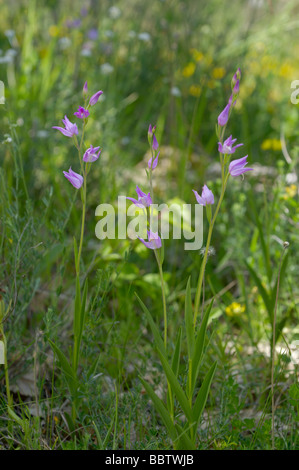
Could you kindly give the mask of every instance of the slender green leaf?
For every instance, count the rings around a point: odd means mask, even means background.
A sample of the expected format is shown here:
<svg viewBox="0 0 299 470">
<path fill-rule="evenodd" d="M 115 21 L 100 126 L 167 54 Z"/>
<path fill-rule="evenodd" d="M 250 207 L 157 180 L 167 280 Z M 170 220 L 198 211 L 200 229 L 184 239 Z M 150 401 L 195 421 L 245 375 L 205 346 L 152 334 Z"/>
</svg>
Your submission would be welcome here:
<svg viewBox="0 0 299 470">
<path fill-rule="evenodd" d="M 284 258 L 281 265 L 279 289 L 281 289 L 284 282 L 288 260 L 288 253 L 287 253 Z M 274 310 L 276 299 L 277 289 L 278 281 L 278 277 L 272 289 L 271 296 L 271 304 L 272 312 L 274 312 Z"/>
<path fill-rule="evenodd" d="M 158 352 L 163 368 L 171 387 L 179 402 L 189 422 L 189 423 L 193 422 L 193 417 L 191 409 L 186 396 L 179 383 L 168 362 L 166 358 L 164 357 L 162 352 L 158 348 Z"/>
<path fill-rule="evenodd" d="M 191 298 L 190 277 L 189 277 L 186 289 L 185 306 L 185 323 L 187 340 L 188 352 L 189 359 L 191 359 L 193 355 L 194 351 L 194 345 L 195 341 L 193 325 L 192 299 Z"/>
<path fill-rule="evenodd" d="M 94 360 L 91 365 L 87 373 L 87 379 L 90 379 L 95 373 L 101 356 L 100 353 Z"/>
<path fill-rule="evenodd" d="M 198 393 L 195 403 L 193 407 L 193 412 L 195 419 L 196 422 L 195 431 L 197 430 L 198 424 L 206 403 L 208 395 L 214 375 L 217 365 L 217 360 L 211 367 L 206 375 Z"/>
<path fill-rule="evenodd" d="M 75 430 L 75 425 L 73 420 L 70 414 L 66 412 L 64 412 L 64 416 L 66 420 L 70 432 L 74 432 Z"/>
<path fill-rule="evenodd" d="M 113 417 L 105 438 L 103 444 L 103 450 L 107 450 L 106 449 L 110 435 L 111 435 L 114 424 L 116 418 L 114 417 Z"/>
<path fill-rule="evenodd" d="M 7 406 L 7 411 L 10 417 L 18 424 L 24 429 L 24 424 L 25 424 L 23 420 L 16 414 L 10 406 Z"/>
<path fill-rule="evenodd" d="M 192 395 L 198 375 L 201 361 L 203 354 L 204 347 L 207 327 L 209 318 L 213 305 L 213 299 L 207 308 L 205 313 L 198 333 L 196 338 L 193 358 L 192 361 L 192 379 L 191 383 L 192 389 L 190 392 Z"/>
<path fill-rule="evenodd" d="M 166 427 L 170 437 L 174 443 L 177 439 L 177 433 L 176 429 L 168 412 L 163 402 L 162 401 L 156 394 L 150 385 L 148 384 L 140 377 L 140 379 L 144 387 L 151 399 L 155 407 L 162 419 Z"/>
<path fill-rule="evenodd" d="M 266 243 L 264 235 L 264 227 L 260 220 L 256 205 L 256 201 L 252 191 L 250 191 L 250 205 L 253 210 L 255 218 L 256 225 L 258 229 L 261 245 L 263 255 L 268 279 L 270 283 L 271 282 L 272 276 L 272 272 L 270 259 L 270 255 L 268 243 Z"/>
<path fill-rule="evenodd" d="M 176 343 L 175 348 L 173 353 L 172 362 L 172 369 L 176 377 L 178 376 L 179 369 L 179 365 L 181 349 L 181 328 L 179 328 L 177 335 Z"/>
<path fill-rule="evenodd" d="M 271 300 L 267 291 L 262 284 L 262 283 L 259 277 L 254 270 L 245 259 L 245 264 L 250 273 L 254 280 L 258 288 L 260 294 L 264 302 L 265 306 L 267 310 L 270 321 L 272 321 L 273 310 L 273 306 Z"/>
<path fill-rule="evenodd" d="M 98 445 L 100 449 L 101 450 L 105 450 L 104 448 L 103 441 L 102 441 L 100 433 L 97 427 L 95 422 L 93 420 L 92 423 L 95 431 L 98 443 Z"/>
<path fill-rule="evenodd" d="M 178 433 L 178 441 L 177 439 L 178 444 L 176 446 L 176 450 L 196 450 L 194 443 L 191 440 L 184 429 L 178 424 L 175 425 Z"/>
<path fill-rule="evenodd" d="M 50 345 L 54 352 L 58 358 L 60 364 L 69 388 L 71 395 L 74 396 L 76 395 L 78 386 L 77 379 L 73 370 L 66 357 L 62 351 L 50 340 L 49 341 Z"/>
<path fill-rule="evenodd" d="M 177 335 L 176 343 L 172 358 L 172 369 L 176 377 L 178 376 L 179 368 L 179 364 L 181 348 L 181 328 L 179 328 Z M 168 387 L 167 398 L 167 405 L 169 410 L 170 408 L 170 403 L 173 402 L 173 392 L 171 388 L 172 387 Z"/>
</svg>

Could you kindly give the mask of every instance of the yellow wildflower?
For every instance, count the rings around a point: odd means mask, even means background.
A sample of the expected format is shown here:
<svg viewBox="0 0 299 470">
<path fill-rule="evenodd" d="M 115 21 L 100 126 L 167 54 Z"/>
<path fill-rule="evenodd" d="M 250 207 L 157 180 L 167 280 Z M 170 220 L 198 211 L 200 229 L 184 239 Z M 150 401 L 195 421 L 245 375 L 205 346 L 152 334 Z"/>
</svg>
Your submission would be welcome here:
<svg viewBox="0 0 299 470">
<path fill-rule="evenodd" d="M 182 73 L 185 78 L 189 78 L 190 77 L 194 74 L 196 67 L 196 65 L 192 62 L 191 62 L 186 65 L 188 66 L 185 66 Z"/>
<path fill-rule="evenodd" d="M 48 30 L 49 33 L 51 37 L 57 37 L 59 34 L 59 28 L 55 25 L 51 25 Z"/>
<path fill-rule="evenodd" d="M 233 303 L 226 307 L 225 312 L 228 316 L 232 317 L 234 316 L 238 316 L 243 313 L 245 312 L 245 305 L 241 305 L 241 304 L 237 302 L 233 302 Z"/>
<path fill-rule="evenodd" d="M 280 151 L 282 148 L 280 139 L 272 139 L 272 149 L 275 151 Z"/>
<path fill-rule="evenodd" d="M 280 76 L 284 78 L 290 79 L 294 74 L 295 70 L 296 71 L 292 65 L 286 62 L 280 67 L 279 72 Z"/>
<path fill-rule="evenodd" d="M 191 51 L 190 51 L 193 57 L 193 61 L 194 60 L 197 62 L 201 61 L 204 57 L 203 53 L 195 49 L 191 49 Z"/>
<path fill-rule="evenodd" d="M 190 86 L 189 90 L 189 94 L 195 97 L 199 97 L 201 95 L 201 91 L 202 91 L 200 86 L 194 84 Z"/>
<path fill-rule="evenodd" d="M 261 147 L 262 150 L 267 150 L 280 151 L 281 149 L 282 148 L 280 139 L 267 139 L 262 142 Z"/>
<path fill-rule="evenodd" d="M 295 184 L 291 184 L 290 186 L 285 187 L 285 192 L 284 199 L 292 198 L 296 196 L 298 192 L 297 186 Z"/>
<path fill-rule="evenodd" d="M 271 139 L 267 139 L 263 141 L 261 145 L 261 149 L 264 150 L 270 150 L 272 146 L 272 142 Z"/>
<path fill-rule="evenodd" d="M 214 69 L 213 67 L 212 74 L 213 78 L 217 80 L 217 79 L 221 79 L 225 76 L 225 72 L 226 72 L 224 68 L 222 67 L 215 67 Z"/>
</svg>

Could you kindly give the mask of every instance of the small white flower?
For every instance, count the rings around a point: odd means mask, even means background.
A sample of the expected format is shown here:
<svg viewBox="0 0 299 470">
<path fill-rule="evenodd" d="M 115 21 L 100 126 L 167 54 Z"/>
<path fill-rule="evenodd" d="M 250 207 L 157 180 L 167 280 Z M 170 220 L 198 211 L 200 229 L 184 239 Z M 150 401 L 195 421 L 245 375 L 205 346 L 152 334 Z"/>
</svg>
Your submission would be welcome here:
<svg viewBox="0 0 299 470">
<path fill-rule="evenodd" d="M 81 55 L 85 57 L 90 57 L 92 54 L 91 50 L 88 48 L 83 48 L 81 51 Z"/>
<path fill-rule="evenodd" d="M 64 50 L 70 47 L 72 43 L 71 44 L 71 40 L 67 37 L 61 37 L 63 38 L 59 39 L 58 44 L 61 49 Z"/>
<path fill-rule="evenodd" d="M 139 34 L 138 37 L 141 41 L 148 42 L 151 40 L 151 36 L 150 34 L 146 32 L 143 32 Z"/>
<path fill-rule="evenodd" d="M 11 29 L 9 29 L 4 32 L 5 36 L 9 39 L 13 39 L 15 35 L 15 31 Z"/>
<path fill-rule="evenodd" d="M 114 6 L 110 7 L 108 11 L 109 15 L 112 19 L 117 19 L 121 16 L 122 12 L 118 7 Z"/>
<path fill-rule="evenodd" d="M 9 56 L 3 56 L 5 57 L 0 57 L 0 64 L 5 64 L 9 63 L 13 61 L 13 58 Z"/>
<path fill-rule="evenodd" d="M 49 136 L 49 132 L 45 130 L 38 130 L 36 135 L 38 138 L 42 138 L 43 139 L 48 137 Z"/>
<path fill-rule="evenodd" d="M 101 65 L 101 73 L 105 75 L 109 75 L 110 74 L 114 71 L 114 67 L 110 64 L 109 63 L 105 63 Z"/>
<path fill-rule="evenodd" d="M 180 97 L 181 96 L 181 92 L 179 88 L 177 87 L 172 87 L 171 90 L 171 94 L 176 97 Z"/>
<path fill-rule="evenodd" d="M 17 55 L 17 51 L 14 49 L 8 49 L 6 52 L 6 56 L 13 57 L 15 57 Z"/>
</svg>

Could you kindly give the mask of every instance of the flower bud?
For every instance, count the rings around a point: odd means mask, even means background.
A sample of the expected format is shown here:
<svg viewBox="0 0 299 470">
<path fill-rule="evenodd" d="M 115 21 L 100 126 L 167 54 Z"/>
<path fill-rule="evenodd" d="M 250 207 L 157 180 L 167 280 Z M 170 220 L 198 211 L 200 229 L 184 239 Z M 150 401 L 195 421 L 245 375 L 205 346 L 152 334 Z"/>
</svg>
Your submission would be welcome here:
<svg viewBox="0 0 299 470">
<path fill-rule="evenodd" d="M 88 88 L 87 81 L 86 81 L 83 88 L 83 97 L 86 98 L 88 94 Z"/>
</svg>

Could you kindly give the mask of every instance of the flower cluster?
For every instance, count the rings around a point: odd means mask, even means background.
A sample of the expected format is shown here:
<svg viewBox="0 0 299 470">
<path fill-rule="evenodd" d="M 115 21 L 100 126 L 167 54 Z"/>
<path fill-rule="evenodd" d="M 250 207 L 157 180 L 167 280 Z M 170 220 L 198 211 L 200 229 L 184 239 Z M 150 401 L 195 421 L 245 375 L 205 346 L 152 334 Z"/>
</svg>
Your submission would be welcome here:
<svg viewBox="0 0 299 470">
<path fill-rule="evenodd" d="M 225 129 L 229 119 L 232 109 L 235 104 L 239 94 L 240 86 L 241 72 L 238 68 L 232 79 L 231 84 L 232 92 L 227 104 L 218 117 L 217 135 L 219 139 L 218 144 L 218 150 L 220 155 L 220 159 L 222 175 L 222 191 L 213 219 L 211 206 L 215 203 L 214 193 L 204 184 L 201 195 L 194 189 L 192 190 L 199 205 L 206 207 L 208 220 L 212 227 L 216 218 L 225 191 L 227 182 L 229 175 L 236 177 L 254 169 L 246 167 L 248 155 L 230 162 L 230 156 L 235 153 L 237 149 L 243 145 L 243 143 L 236 144 L 237 139 L 230 135 L 225 141 L 224 138 Z M 158 166 L 159 153 L 159 144 L 155 134 L 156 128 L 150 124 L 148 130 L 148 137 L 151 153 L 151 157 L 148 162 L 148 174 L 150 185 L 150 193 L 144 193 L 137 185 L 136 190 L 138 199 L 127 197 L 130 200 L 139 208 L 149 208 L 153 202 L 152 195 L 152 172 Z M 148 230 L 148 243 L 139 238 L 148 248 L 155 250 L 161 247 L 162 243 L 158 233 L 154 233 Z"/>
<path fill-rule="evenodd" d="M 243 146 L 243 142 L 235 145 L 237 138 L 233 139 L 232 134 L 223 142 L 223 138 L 226 126 L 229 119 L 232 108 L 235 104 L 239 93 L 241 74 L 240 68 L 238 68 L 232 79 L 231 83 L 232 93 L 229 99 L 228 103 L 218 117 L 217 135 L 219 139 L 218 146 L 218 150 L 220 155 L 220 159 L 223 181 L 223 195 L 225 189 L 228 177 L 230 175 L 234 177 L 242 175 L 246 172 L 254 170 L 251 168 L 246 168 L 248 155 L 242 158 L 233 161 L 229 163 L 229 158 L 239 147 Z M 200 205 L 208 207 L 207 208 L 209 220 L 211 216 L 210 207 L 214 202 L 214 196 L 211 190 L 204 184 L 201 197 L 195 189 L 193 191 L 197 201 Z"/>
<path fill-rule="evenodd" d="M 84 178 L 87 173 L 87 168 L 83 169 L 83 165 L 81 159 L 81 149 L 82 139 L 80 146 L 77 141 L 78 129 L 77 124 L 71 122 L 66 116 L 62 121 L 65 127 L 53 126 L 54 129 L 58 129 L 61 133 L 67 137 L 73 138 L 76 148 L 78 149 L 82 174 L 79 174 L 73 171 L 70 166 L 69 172 L 63 171 L 64 176 L 67 178 L 76 189 L 80 189 L 84 182 Z M 74 114 L 78 119 L 83 119 L 83 134 L 90 114 L 89 107 L 95 105 L 103 93 L 101 90 L 92 95 L 88 101 L 88 86 L 86 81 L 83 88 L 84 107 L 80 105 L 78 109 Z M 91 145 L 84 153 L 82 159 L 86 164 L 96 161 L 99 157 L 101 152 L 100 146 L 94 147 Z"/>
<path fill-rule="evenodd" d="M 138 207 L 144 209 L 150 207 L 153 202 L 151 194 L 152 188 L 152 172 L 157 166 L 160 152 L 158 151 L 159 147 L 158 141 L 155 135 L 156 127 L 150 124 L 148 130 L 148 139 L 151 151 L 151 157 L 148 162 L 149 176 L 150 181 L 151 191 L 147 193 L 143 192 L 137 185 L 136 188 L 136 192 L 139 199 L 128 197 L 126 198 L 131 201 Z M 154 250 L 160 249 L 162 245 L 162 241 L 158 233 L 147 229 L 148 241 L 138 237 L 141 242 L 148 248 Z"/>
<path fill-rule="evenodd" d="M 241 76 L 241 70 L 238 68 L 232 79 L 231 85 L 232 87 L 232 93 L 229 99 L 228 103 L 218 117 L 218 124 L 221 128 L 222 127 L 226 126 L 227 123 L 231 112 L 232 107 L 235 105 L 237 98 L 239 94 L 239 88 Z"/>
</svg>

